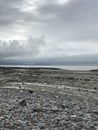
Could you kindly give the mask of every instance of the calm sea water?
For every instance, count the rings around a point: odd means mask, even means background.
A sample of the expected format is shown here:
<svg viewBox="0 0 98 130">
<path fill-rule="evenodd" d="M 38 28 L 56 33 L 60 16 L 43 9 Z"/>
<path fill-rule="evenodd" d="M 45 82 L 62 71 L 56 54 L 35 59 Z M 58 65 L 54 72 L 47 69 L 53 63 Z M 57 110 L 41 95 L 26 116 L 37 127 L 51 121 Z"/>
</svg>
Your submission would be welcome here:
<svg viewBox="0 0 98 130">
<path fill-rule="evenodd" d="M 91 70 L 98 69 L 98 66 L 62 66 L 62 68 L 72 70 Z"/>
<path fill-rule="evenodd" d="M 34 67 L 47 68 L 58 68 L 72 70 L 91 70 L 98 69 L 98 66 L 96 65 L 85 65 L 87 66 L 83 65 L 82 66 L 80 65 L 76 66 L 78 65 L 72 65 L 74 66 L 70 65 L 63 66 L 65 65 L 61 66 L 43 66 L 45 65 L 41 66 L 35 66 L 21 65 L 0 65 L 0 66 L 11 67 L 19 67 L 26 68 L 24 67 L 28 68 L 27 67 L 29 68 Z"/>
</svg>

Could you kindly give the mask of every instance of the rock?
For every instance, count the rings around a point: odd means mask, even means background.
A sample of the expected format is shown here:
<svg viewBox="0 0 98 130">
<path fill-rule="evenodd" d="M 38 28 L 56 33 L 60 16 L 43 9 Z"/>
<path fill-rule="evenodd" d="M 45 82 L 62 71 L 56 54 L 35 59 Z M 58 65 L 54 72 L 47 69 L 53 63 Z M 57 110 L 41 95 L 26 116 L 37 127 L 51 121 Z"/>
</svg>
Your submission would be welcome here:
<svg viewBox="0 0 98 130">
<path fill-rule="evenodd" d="M 4 120 L 5 117 L 4 116 L 0 116 L 0 121 Z"/>
<path fill-rule="evenodd" d="M 18 120 L 17 120 L 13 123 L 16 125 L 26 125 L 26 121 Z"/>
<path fill-rule="evenodd" d="M 41 92 L 45 92 L 46 90 L 45 89 L 41 89 Z"/>
<path fill-rule="evenodd" d="M 92 112 L 97 115 L 98 115 L 98 110 L 93 110 Z"/>
<path fill-rule="evenodd" d="M 37 126 L 33 127 L 34 128 L 30 130 L 39 130 L 41 129 Z"/>
<path fill-rule="evenodd" d="M 33 90 L 29 90 L 27 91 L 31 94 L 33 94 Z"/>
<path fill-rule="evenodd" d="M 20 100 L 19 104 L 24 107 L 27 106 L 27 103 L 25 99 L 21 101 Z"/>
<path fill-rule="evenodd" d="M 96 87 L 92 88 L 95 90 L 98 88 Z"/>
<path fill-rule="evenodd" d="M 60 111 L 59 110 L 58 107 L 54 106 L 52 106 L 51 111 L 56 112 Z"/>
<path fill-rule="evenodd" d="M 38 125 L 40 129 L 45 129 L 46 126 L 45 123 L 39 123 Z"/>
<path fill-rule="evenodd" d="M 77 89 L 77 91 L 81 91 L 81 89 Z"/>
<path fill-rule="evenodd" d="M 95 129 L 98 130 L 98 126 L 95 126 Z"/>
<path fill-rule="evenodd" d="M 33 108 L 34 113 L 35 112 L 39 112 L 37 113 L 41 112 L 44 112 L 44 109 L 40 107 L 41 108 Z"/>
<path fill-rule="evenodd" d="M 77 119 L 77 115 L 71 115 L 71 120 L 77 122 L 78 120 Z"/>
<path fill-rule="evenodd" d="M 76 118 L 78 116 L 76 115 L 71 115 L 71 118 Z"/>
<path fill-rule="evenodd" d="M 56 117 L 55 119 L 59 121 L 60 120 L 68 121 L 69 119 L 67 115 L 64 115 L 65 113 L 62 115 L 61 114 Z"/>
<path fill-rule="evenodd" d="M 49 128 L 45 128 L 45 130 L 49 130 Z"/>
</svg>

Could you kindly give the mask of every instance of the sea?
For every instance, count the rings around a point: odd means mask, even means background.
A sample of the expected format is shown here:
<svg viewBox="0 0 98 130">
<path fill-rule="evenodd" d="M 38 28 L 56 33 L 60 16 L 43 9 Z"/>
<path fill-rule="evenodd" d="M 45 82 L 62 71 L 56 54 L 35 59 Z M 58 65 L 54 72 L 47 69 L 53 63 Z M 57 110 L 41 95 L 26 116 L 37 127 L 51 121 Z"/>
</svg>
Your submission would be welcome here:
<svg viewBox="0 0 98 130">
<path fill-rule="evenodd" d="M 57 65 L 0 65 L 0 67 L 15 67 L 28 68 L 33 68 L 31 67 L 40 68 L 57 68 L 71 70 L 96 70 L 97 69 L 98 71 L 98 65 L 59 65 L 61 66 Z"/>
</svg>

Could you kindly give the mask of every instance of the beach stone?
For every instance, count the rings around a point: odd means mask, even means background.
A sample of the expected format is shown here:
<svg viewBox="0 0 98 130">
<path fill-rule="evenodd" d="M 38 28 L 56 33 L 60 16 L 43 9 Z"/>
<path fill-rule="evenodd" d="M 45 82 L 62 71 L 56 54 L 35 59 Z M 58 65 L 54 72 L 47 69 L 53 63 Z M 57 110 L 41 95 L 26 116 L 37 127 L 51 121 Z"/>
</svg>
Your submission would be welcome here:
<svg viewBox="0 0 98 130">
<path fill-rule="evenodd" d="M 19 125 L 25 123 L 21 120 L 16 120 L 14 123 L 14 124 Z"/>
<path fill-rule="evenodd" d="M 32 90 L 28 90 L 29 93 L 32 94 L 35 92 Z"/>
<path fill-rule="evenodd" d="M 58 112 L 59 110 L 57 106 L 52 106 L 51 110 L 54 112 Z"/>
<path fill-rule="evenodd" d="M 95 129 L 98 130 L 98 126 L 95 126 Z"/>
<path fill-rule="evenodd" d="M 98 110 L 93 110 L 92 112 L 97 115 L 98 115 Z"/>
<path fill-rule="evenodd" d="M 41 89 L 41 92 L 45 92 L 46 90 L 45 89 Z"/>
<path fill-rule="evenodd" d="M 28 105 L 27 104 L 26 99 L 25 101 L 24 99 L 20 101 L 19 104 L 24 107 Z"/>
<path fill-rule="evenodd" d="M 0 116 L 0 121 L 4 120 L 5 117 L 4 116 Z"/>
<path fill-rule="evenodd" d="M 39 123 L 38 125 L 40 129 L 45 129 L 46 126 L 45 123 Z"/>
<path fill-rule="evenodd" d="M 76 118 L 78 116 L 76 115 L 71 115 L 71 118 Z"/>
<path fill-rule="evenodd" d="M 41 112 L 44 112 L 44 109 L 40 107 L 36 108 L 33 108 L 34 113 L 35 112 L 39 112 L 37 113 Z"/>
</svg>

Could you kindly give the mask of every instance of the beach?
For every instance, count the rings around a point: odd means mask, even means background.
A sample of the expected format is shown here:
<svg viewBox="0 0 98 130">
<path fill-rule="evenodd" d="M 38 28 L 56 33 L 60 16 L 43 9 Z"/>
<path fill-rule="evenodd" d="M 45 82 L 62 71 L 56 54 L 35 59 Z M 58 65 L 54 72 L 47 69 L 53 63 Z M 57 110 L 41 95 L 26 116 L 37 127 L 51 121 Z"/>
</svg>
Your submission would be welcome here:
<svg viewBox="0 0 98 130">
<path fill-rule="evenodd" d="M 98 70 L 70 70 L 61 68 L 33 67 L 28 68 L 22 67 L 0 67 L 0 130 L 56 130 L 98 130 Z"/>
</svg>

